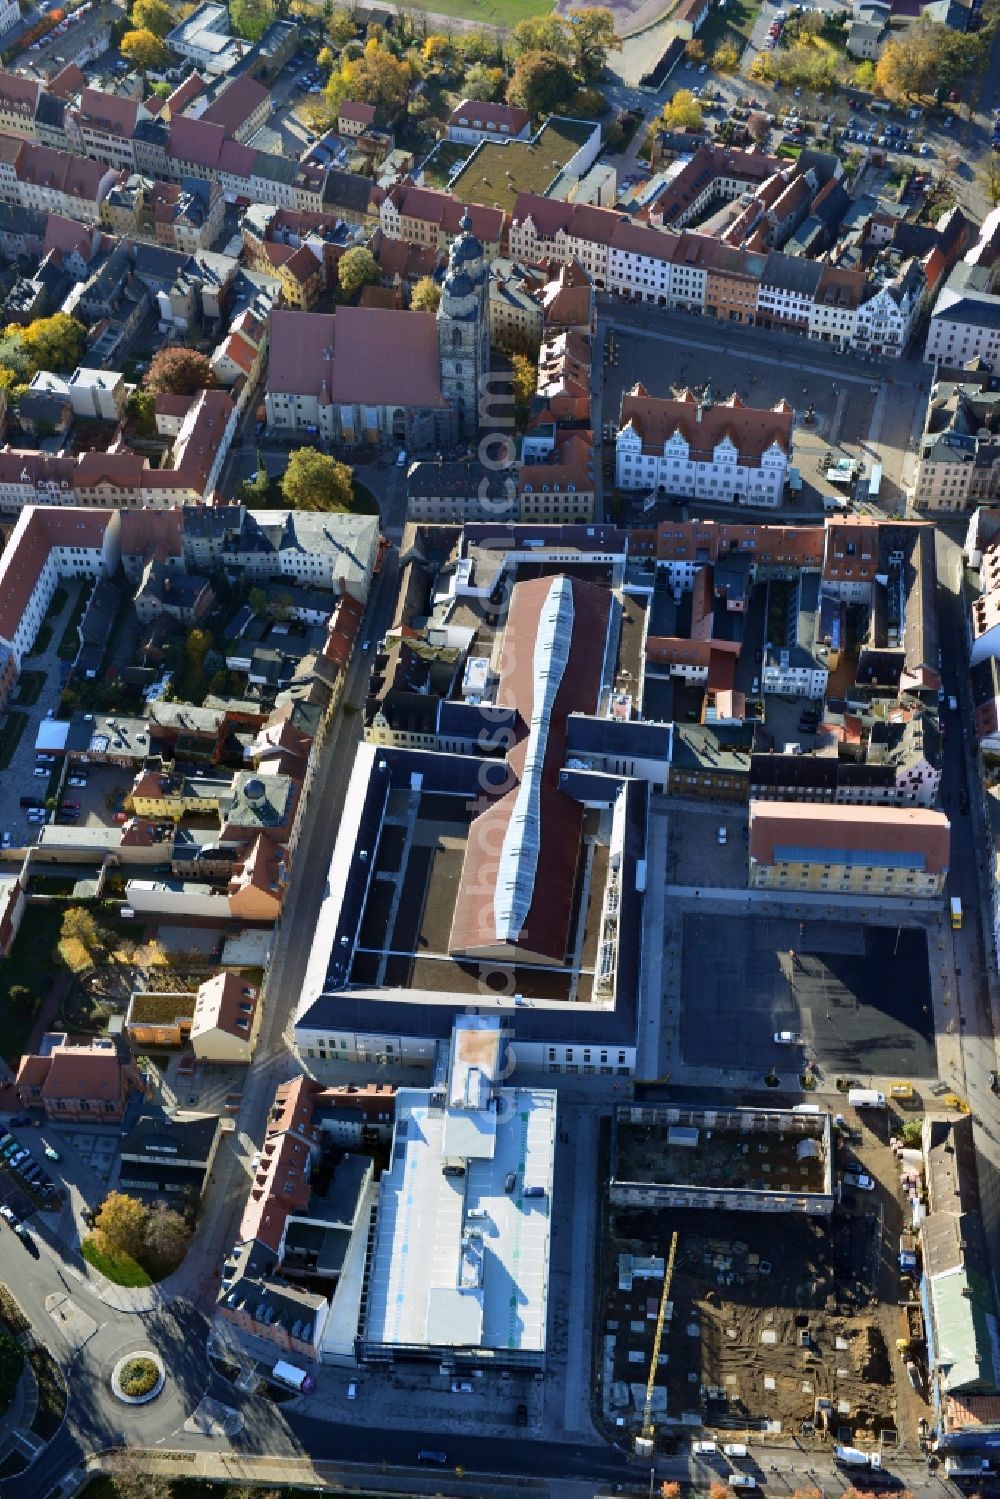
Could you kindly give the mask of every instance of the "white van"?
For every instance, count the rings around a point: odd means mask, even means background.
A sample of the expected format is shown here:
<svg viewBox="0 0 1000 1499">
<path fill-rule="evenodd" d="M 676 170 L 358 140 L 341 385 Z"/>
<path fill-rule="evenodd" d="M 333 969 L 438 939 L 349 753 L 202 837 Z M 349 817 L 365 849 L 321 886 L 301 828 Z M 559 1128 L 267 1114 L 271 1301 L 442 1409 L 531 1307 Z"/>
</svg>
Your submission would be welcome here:
<svg viewBox="0 0 1000 1499">
<path fill-rule="evenodd" d="M 818 1104 L 810 1103 L 804 1103 L 793 1106 L 792 1111 L 794 1114 L 817 1115 L 823 1112 L 822 1108 Z"/>
<path fill-rule="evenodd" d="M 734 1459 L 745 1459 L 748 1455 L 748 1450 L 746 1445 L 742 1443 L 728 1443 L 723 1445 L 722 1451 L 726 1457 Z"/>
<path fill-rule="evenodd" d="M 884 1109 L 886 1105 L 886 1097 L 883 1092 L 872 1089 L 850 1089 L 848 1093 L 848 1102 L 851 1107 L 862 1109 Z"/>
<path fill-rule="evenodd" d="M 300 1393 L 308 1393 L 314 1389 L 314 1378 L 304 1370 L 284 1360 L 278 1360 L 273 1367 L 271 1375 L 272 1379 L 285 1386 Z"/>
<path fill-rule="evenodd" d="M 757 1486 L 755 1477 L 754 1476 L 738 1472 L 731 1472 L 728 1476 L 728 1483 L 730 1487 L 744 1489 L 755 1489 Z"/>
<path fill-rule="evenodd" d="M 692 1445 L 692 1453 L 696 1456 L 703 1456 L 714 1455 L 717 1451 L 717 1446 L 714 1440 L 697 1440 Z"/>
</svg>

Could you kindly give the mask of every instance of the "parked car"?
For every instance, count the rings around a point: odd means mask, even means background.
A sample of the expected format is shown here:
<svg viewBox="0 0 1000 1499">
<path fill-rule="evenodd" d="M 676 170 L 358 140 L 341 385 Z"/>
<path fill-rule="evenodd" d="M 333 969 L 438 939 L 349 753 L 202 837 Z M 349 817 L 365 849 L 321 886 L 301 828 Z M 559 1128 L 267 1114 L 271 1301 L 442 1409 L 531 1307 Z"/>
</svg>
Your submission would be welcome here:
<svg viewBox="0 0 1000 1499">
<path fill-rule="evenodd" d="M 796 1046 L 802 1044 L 802 1038 L 800 1034 L 789 1030 L 784 1030 L 773 1033 L 773 1042 L 778 1045 Z"/>
<path fill-rule="evenodd" d="M 44 1151 L 46 1158 L 55 1162 L 60 1161 L 61 1157 L 59 1152 L 54 1147 L 49 1144 L 45 1144 Z"/>
<path fill-rule="evenodd" d="M 848 1168 L 843 1174 L 844 1184 L 854 1189 L 870 1191 L 874 1190 L 875 1184 L 874 1180 L 871 1176 L 857 1168 Z"/>
</svg>

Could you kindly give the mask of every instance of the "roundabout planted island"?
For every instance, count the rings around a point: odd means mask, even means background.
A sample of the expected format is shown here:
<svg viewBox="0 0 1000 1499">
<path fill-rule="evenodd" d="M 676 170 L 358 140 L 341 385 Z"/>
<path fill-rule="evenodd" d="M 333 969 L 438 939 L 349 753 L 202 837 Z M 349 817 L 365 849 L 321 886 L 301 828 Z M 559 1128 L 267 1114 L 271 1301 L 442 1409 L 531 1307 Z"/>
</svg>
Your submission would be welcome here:
<svg viewBox="0 0 1000 1499">
<path fill-rule="evenodd" d="M 160 1394 L 165 1382 L 165 1371 L 160 1357 L 149 1351 L 142 1351 L 125 1357 L 116 1364 L 111 1379 L 112 1389 L 117 1398 L 129 1404 L 143 1404 L 153 1400 Z"/>
</svg>

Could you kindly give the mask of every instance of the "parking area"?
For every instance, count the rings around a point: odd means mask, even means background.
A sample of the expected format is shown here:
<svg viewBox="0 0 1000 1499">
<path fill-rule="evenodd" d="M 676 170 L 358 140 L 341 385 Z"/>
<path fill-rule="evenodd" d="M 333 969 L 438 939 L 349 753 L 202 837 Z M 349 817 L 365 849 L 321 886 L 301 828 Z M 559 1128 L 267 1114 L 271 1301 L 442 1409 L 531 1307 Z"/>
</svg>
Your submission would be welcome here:
<svg viewBox="0 0 1000 1499">
<path fill-rule="evenodd" d="M 120 1137 L 119 1132 L 108 1132 L 74 1127 L 60 1132 L 60 1139 L 70 1146 L 83 1163 L 106 1183 L 110 1180 L 116 1161 Z"/>
<path fill-rule="evenodd" d="M 42 647 L 25 658 L 25 672 L 34 683 L 41 676 L 44 681 L 33 703 L 18 703 L 16 694 L 8 706 L 12 711 L 25 714 L 27 721 L 8 767 L 0 777 L 0 833 L 10 833 L 11 848 L 16 851 L 35 842 L 38 830 L 20 803 L 22 797 L 36 798 L 43 803 L 55 778 L 50 774 L 35 776 L 36 758 L 35 745 L 39 727 L 48 714 L 58 712 L 65 663 L 57 652 L 63 633 L 71 619 L 80 591 L 91 586 L 85 582 L 69 582 L 62 587 L 62 607 L 48 615 L 39 636 Z"/>
<path fill-rule="evenodd" d="M 724 803 L 707 803 L 702 807 L 678 807 L 669 800 L 668 884 L 701 889 L 718 888 L 746 888 L 748 873 L 748 811 L 745 804 L 729 806 Z M 725 830 L 725 843 L 720 843 L 720 828 Z"/>
<path fill-rule="evenodd" d="M 755 1071 L 800 1072 L 806 1060 L 815 1061 L 824 1073 L 862 1080 L 877 1077 L 931 1078 L 936 1074 L 927 936 L 921 928 L 871 925 L 753 914 L 725 916 L 689 912 L 683 919 L 681 1051 L 688 1065 L 718 1066 L 720 1061 Z M 773 1036 L 784 1031 L 796 1040 L 777 1044 Z"/>
<path fill-rule="evenodd" d="M 95 827 L 113 825 L 116 818 L 120 818 L 124 807 L 124 798 L 132 788 L 133 776 L 121 767 L 109 765 L 89 765 L 85 767 L 70 766 L 63 800 L 79 803 L 79 816 L 77 825 Z M 85 779 L 86 785 L 69 785 L 70 777 L 75 781 Z"/>
</svg>

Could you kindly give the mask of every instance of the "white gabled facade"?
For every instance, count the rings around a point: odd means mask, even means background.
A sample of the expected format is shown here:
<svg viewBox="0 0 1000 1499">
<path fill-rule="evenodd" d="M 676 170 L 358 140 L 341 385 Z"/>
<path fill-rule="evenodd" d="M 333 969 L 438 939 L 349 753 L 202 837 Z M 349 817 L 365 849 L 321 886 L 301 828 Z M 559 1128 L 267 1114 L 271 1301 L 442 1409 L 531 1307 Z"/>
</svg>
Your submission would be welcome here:
<svg viewBox="0 0 1000 1499">
<path fill-rule="evenodd" d="M 664 442 L 662 452 L 643 451 L 642 439 L 630 421 L 619 433 L 616 445 L 616 486 L 625 491 L 657 490 L 671 495 L 773 508 L 779 507 L 785 483 L 788 459 L 785 449 L 776 441 L 763 451 L 759 463 L 746 461 L 729 435 L 723 436 L 713 449 L 709 459 L 697 457 L 679 429 Z"/>
</svg>

